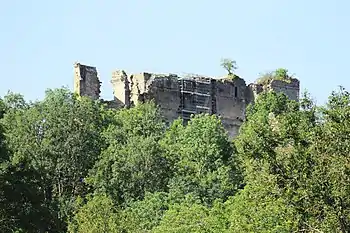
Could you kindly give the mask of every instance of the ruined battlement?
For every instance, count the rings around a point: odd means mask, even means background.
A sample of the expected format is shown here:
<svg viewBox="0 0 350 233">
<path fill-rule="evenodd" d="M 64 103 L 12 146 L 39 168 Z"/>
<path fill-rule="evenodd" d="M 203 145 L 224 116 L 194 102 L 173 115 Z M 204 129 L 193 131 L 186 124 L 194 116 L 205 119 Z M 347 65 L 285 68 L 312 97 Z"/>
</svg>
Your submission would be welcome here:
<svg viewBox="0 0 350 233">
<path fill-rule="evenodd" d="M 101 83 L 99 80 L 96 67 L 89 66 L 80 64 L 81 63 L 75 63 L 74 66 L 74 91 L 80 95 L 89 97 L 95 100 L 99 99 L 100 95 L 100 91 Z"/>
<path fill-rule="evenodd" d="M 273 90 L 273 91 L 277 92 L 281 92 L 283 93 L 291 99 L 297 101 L 299 100 L 300 82 L 298 79 L 294 78 L 290 78 L 290 79 L 285 81 L 283 80 L 272 80 L 266 83 L 254 83 L 249 85 L 250 89 L 252 90 L 255 95 L 255 96 L 265 91 Z"/>
<path fill-rule="evenodd" d="M 263 92 L 272 90 L 285 93 L 289 98 L 298 101 L 299 97 L 299 80 L 295 79 L 291 79 L 287 81 L 279 80 L 271 80 L 266 83 L 254 83 L 247 85 L 244 79 L 237 77 L 230 79 L 227 77 L 215 78 L 192 74 L 181 75 L 173 74 L 156 74 L 143 72 L 136 74 L 128 74 L 122 70 L 117 70 L 112 72 L 111 84 L 113 89 L 114 99 L 108 101 L 102 100 L 111 108 L 130 107 L 149 100 L 154 100 L 164 117 L 169 123 L 180 117 L 185 121 L 189 121 L 191 114 L 198 114 L 202 113 L 215 114 L 221 117 L 221 120 L 231 139 L 238 134 L 238 131 L 245 118 L 245 111 L 248 104 L 254 101 L 257 95 Z M 100 89 L 101 83 L 98 77 L 97 68 L 76 63 L 74 64 L 74 91 L 82 96 L 87 96 L 96 100 L 100 98 Z"/>
</svg>

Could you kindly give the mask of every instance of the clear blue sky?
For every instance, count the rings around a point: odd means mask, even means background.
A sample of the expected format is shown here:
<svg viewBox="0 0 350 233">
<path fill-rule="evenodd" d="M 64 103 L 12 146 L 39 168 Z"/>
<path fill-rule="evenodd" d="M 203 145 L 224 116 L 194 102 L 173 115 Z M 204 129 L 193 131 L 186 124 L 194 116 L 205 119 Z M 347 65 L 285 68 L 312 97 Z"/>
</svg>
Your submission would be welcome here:
<svg viewBox="0 0 350 233">
<path fill-rule="evenodd" d="M 255 80 L 259 73 L 284 66 L 301 79 L 302 89 L 308 89 L 320 105 L 339 84 L 350 90 L 350 82 L 348 71 L 350 48 L 350 1 L 344 0 L 240 0 L 178 0 L 174 1 L 158 0 L 68 0 L 55 1 L 33 0 L 3 0 L 0 7 L 0 26 L 1 30 L 0 45 L 0 96 L 5 95 L 8 89 L 22 93 L 28 100 L 42 99 L 46 89 L 64 86 L 73 87 L 73 63 L 77 61 L 97 67 L 102 83 L 102 98 L 112 99 L 112 90 L 109 82 L 113 69 L 124 69 L 128 72 L 148 71 L 152 72 L 195 73 L 217 76 L 226 73 L 220 66 L 220 59 L 224 57 L 235 59 L 239 67 L 237 71 L 248 83 Z"/>
</svg>

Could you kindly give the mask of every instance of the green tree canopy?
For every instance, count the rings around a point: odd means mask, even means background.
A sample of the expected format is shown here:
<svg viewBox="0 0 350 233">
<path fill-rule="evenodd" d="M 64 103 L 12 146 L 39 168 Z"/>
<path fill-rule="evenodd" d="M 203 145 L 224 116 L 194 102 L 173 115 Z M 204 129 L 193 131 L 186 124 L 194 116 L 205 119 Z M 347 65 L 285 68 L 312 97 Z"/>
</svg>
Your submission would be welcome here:
<svg viewBox="0 0 350 233">
<path fill-rule="evenodd" d="M 183 126 L 181 120 L 175 121 L 165 136 L 161 143 L 167 157 L 171 164 L 174 175 L 170 181 L 170 192 L 177 193 L 181 195 L 191 194 L 200 198 L 205 203 L 210 205 L 216 198 L 225 199 L 235 193 L 240 182 L 241 175 L 238 168 L 233 145 L 228 141 L 228 137 L 218 117 L 206 115 L 200 115 L 192 118 L 186 126 Z"/>
<path fill-rule="evenodd" d="M 100 134 L 103 127 L 103 119 L 101 107 L 98 103 L 86 98 L 77 99 L 79 98 L 65 89 L 59 89 L 55 90 L 48 90 L 44 100 L 31 103 L 25 103 L 16 94 L 5 98 L 5 103 L 9 110 L 5 115 L 2 121 L 2 124 L 5 130 L 8 147 L 11 152 L 10 162 L 18 167 L 25 162 L 30 170 L 40 174 L 37 183 L 39 189 L 44 197 L 44 200 L 50 202 L 52 206 L 58 206 L 56 214 L 63 222 L 72 210 L 72 205 L 75 196 L 84 194 L 87 190 L 83 180 L 93 166 L 100 153 L 101 148 L 103 145 Z"/>
</svg>

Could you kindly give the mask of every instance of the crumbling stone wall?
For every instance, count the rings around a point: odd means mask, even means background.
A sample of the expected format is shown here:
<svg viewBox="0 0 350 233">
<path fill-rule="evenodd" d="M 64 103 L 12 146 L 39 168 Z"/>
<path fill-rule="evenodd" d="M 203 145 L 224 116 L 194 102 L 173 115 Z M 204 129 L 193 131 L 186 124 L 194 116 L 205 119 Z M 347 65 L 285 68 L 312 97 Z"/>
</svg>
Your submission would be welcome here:
<svg viewBox="0 0 350 233">
<path fill-rule="evenodd" d="M 259 94 L 264 91 L 263 86 L 259 84 L 254 83 L 250 83 L 252 84 L 249 84 L 247 90 L 246 95 L 250 97 L 248 97 L 249 99 L 249 103 L 253 103 L 256 98 L 257 98 L 258 94 Z"/>
<path fill-rule="evenodd" d="M 178 80 L 178 76 L 171 74 L 153 74 L 145 72 L 128 76 L 124 71 L 114 71 L 112 77 L 112 82 L 114 95 L 117 102 L 122 103 L 126 107 L 128 107 L 142 103 L 148 100 L 154 100 L 160 109 L 164 117 L 170 122 L 178 118 L 178 113 L 180 102 Z"/>
<path fill-rule="evenodd" d="M 158 106 L 164 117 L 169 123 L 178 118 L 183 116 L 185 109 L 181 100 L 182 94 L 180 81 L 181 77 L 173 74 L 155 74 L 143 72 L 143 73 L 127 75 L 125 71 L 121 70 L 117 70 L 112 73 L 111 83 L 113 88 L 114 100 L 109 101 L 101 100 L 111 108 L 130 107 L 153 99 Z M 253 103 L 258 94 L 263 92 L 272 90 L 285 93 L 291 100 L 299 100 L 299 80 L 295 79 L 288 81 L 273 80 L 265 84 L 252 83 L 247 86 L 245 80 L 238 77 L 231 79 L 227 77 L 216 79 L 210 79 L 210 97 L 202 103 L 207 107 L 209 106 L 210 113 L 219 115 L 224 127 L 227 131 L 230 138 L 233 138 L 238 135 L 240 127 L 245 119 L 246 108 L 249 103 Z M 96 68 L 76 63 L 74 67 L 75 73 L 75 83 L 74 88 L 77 93 L 83 96 L 88 96 L 95 100 L 99 99 L 101 83 L 98 78 Z M 198 92 L 200 88 L 200 82 L 194 81 L 196 86 L 193 91 Z M 197 80 L 198 76 L 190 76 L 191 80 Z M 199 104 L 196 101 L 195 105 Z M 199 106 L 192 106 L 196 108 Z"/>
<path fill-rule="evenodd" d="M 165 119 L 170 122 L 178 118 L 178 113 L 180 102 L 178 81 L 178 77 L 176 75 L 168 74 L 160 74 L 142 73 L 140 74 L 135 74 L 130 76 L 131 86 L 131 96 L 130 94 L 131 103 L 136 104 L 142 103 L 148 100 L 154 100 L 157 105 L 160 109 Z"/>
<path fill-rule="evenodd" d="M 300 88 L 300 82 L 298 79 L 292 78 L 291 79 L 286 81 L 280 80 L 272 80 L 265 84 L 257 84 L 259 83 L 250 84 L 249 86 L 253 94 L 254 98 L 254 99 L 261 93 L 267 91 L 274 91 L 278 93 L 283 93 L 289 98 L 292 100 L 298 101 L 299 100 Z"/>
<path fill-rule="evenodd" d="M 171 74 L 159 74 L 161 75 L 153 74 L 147 74 L 145 81 L 144 89 L 141 90 L 140 95 L 142 97 L 142 101 L 153 99 L 157 105 L 160 109 L 163 115 L 168 122 L 172 122 L 173 120 L 177 119 L 179 115 L 180 97 L 178 80 L 178 76 Z"/>
<path fill-rule="evenodd" d="M 100 97 L 100 91 L 101 83 L 99 80 L 97 71 L 96 67 L 89 66 L 80 64 L 81 63 L 75 63 L 74 66 L 74 91 L 81 96 L 86 96 L 91 98 L 97 101 Z"/>
<path fill-rule="evenodd" d="M 283 93 L 289 98 L 292 100 L 298 101 L 299 99 L 300 87 L 300 83 L 298 79 L 293 78 L 288 81 L 274 80 L 269 84 L 269 87 L 270 89 L 275 91 L 276 92 Z"/>
<path fill-rule="evenodd" d="M 125 71 L 121 70 L 117 70 L 112 73 L 112 77 L 111 82 L 113 90 L 114 100 L 117 104 L 119 107 L 119 105 L 129 107 L 130 105 L 130 82 L 128 77 Z"/>
<path fill-rule="evenodd" d="M 144 72 L 142 73 L 134 74 L 130 75 L 130 101 L 132 105 L 136 105 L 144 102 L 148 99 L 152 99 L 147 97 L 147 96 L 151 90 L 149 85 L 153 83 L 148 83 L 151 78 L 151 74 L 149 73 Z"/>
<path fill-rule="evenodd" d="M 230 137 L 235 137 L 238 133 L 239 129 L 245 118 L 246 100 L 247 99 L 246 92 L 247 87 L 245 81 L 238 77 L 232 80 L 228 80 L 227 77 L 217 81 L 216 105 L 217 113 L 221 118 L 223 125 L 228 132 Z"/>
</svg>

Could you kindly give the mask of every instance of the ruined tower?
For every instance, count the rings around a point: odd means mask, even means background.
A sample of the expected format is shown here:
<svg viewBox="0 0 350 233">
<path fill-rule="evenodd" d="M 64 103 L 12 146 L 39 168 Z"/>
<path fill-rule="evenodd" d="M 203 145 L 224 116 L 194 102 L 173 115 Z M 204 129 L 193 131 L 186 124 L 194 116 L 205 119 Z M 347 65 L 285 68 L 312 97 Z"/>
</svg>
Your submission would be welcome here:
<svg viewBox="0 0 350 233">
<path fill-rule="evenodd" d="M 300 82 L 299 80 L 295 78 L 291 78 L 291 79 L 287 81 L 275 80 L 271 81 L 268 88 L 278 93 L 284 93 L 288 98 L 292 100 L 299 101 L 300 87 Z"/>
<path fill-rule="evenodd" d="M 127 107 L 131 106 L 130 105 L 130 83 L 127 74 L 122 70 L 117 70 L 112 73 L 112 77 L 111 82 L 113 90 L 114 100 L 119 105 L 123 105 Z"/>
<path fill-rule="evenodd" d="M 220 116 L 224 127 L 227 131 L 230 137 L 232 138 L 238 134 L 239 129 L 243 122 L 245 118 L 245 112 L 247 105 L 250 101 L 250 99 L 247 95 L 247 90 L 248 88 L 244 79 L 237 77 L 233 79 L 229 79 L 226 77 L 217 80 L 216 85 L 216 98 L 217 112 L 216 114 Z"/>
<path fill-rule="evenodd" d="M 300 82 L 298 79 L 294 78 L 290 78 L 286 80 L 284 80 L 272 79 L 265 83 L 255 83 L 248 85 L 251 90 L 254 96 L 255 99 L 258 94 L 259 94 L 265 91 L 273 91 L 277 93 L 284 93 L 288 98 L 292 100 L 299 101 L 300 89 Z"/>
<path fill-rule="evenodd" d="M 81 96 L 86 96 L 91 98 L 97 101 L 100 97 L 100 89 L 101 83 L 98 78 L 97 69 L 94 67 L 89 66 L 80 64 L 81 63 L 75 63 L 74 66 L 74 92 L 80 95 Z"/>
</svg>

